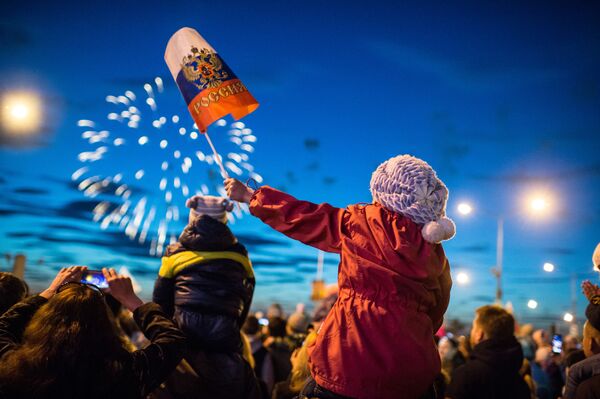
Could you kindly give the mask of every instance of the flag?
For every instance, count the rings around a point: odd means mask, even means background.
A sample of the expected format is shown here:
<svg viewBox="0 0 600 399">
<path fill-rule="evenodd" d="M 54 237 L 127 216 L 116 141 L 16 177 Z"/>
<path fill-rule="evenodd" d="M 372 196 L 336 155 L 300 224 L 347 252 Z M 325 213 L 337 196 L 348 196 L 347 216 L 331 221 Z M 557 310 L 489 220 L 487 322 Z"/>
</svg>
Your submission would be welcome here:
<svg viewBox="0 0 600 399">
<path fill-rule="evenodd" d="M 241 81 L 218 54 L 196 30 L 187 27 L 179 30 L 169 39 L 165 54 L 165 61 L 183 96 L 190 112 L 200 131 L 205 132 L 210 124 L 226 115 L 230 114 L 237 120 L 254 111 L 259 105 Z"/>
</svg>

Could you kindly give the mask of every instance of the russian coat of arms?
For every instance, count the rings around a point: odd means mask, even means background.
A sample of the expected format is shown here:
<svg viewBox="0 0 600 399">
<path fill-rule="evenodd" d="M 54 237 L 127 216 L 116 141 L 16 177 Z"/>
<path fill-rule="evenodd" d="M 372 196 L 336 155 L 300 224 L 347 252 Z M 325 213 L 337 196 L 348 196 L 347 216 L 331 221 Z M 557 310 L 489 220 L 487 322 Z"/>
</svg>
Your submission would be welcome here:
<svg viewBox="0 0 600 399">
<path fill-rule="evenodd" d="M 184 57 L 182 61 L 182 69 L 187 80 L 201 90 L 208 88 L 218 87 L 222 81 L 228 78 L 228 73 L 222 69 L 223 65 L 221 60 L 216 53 L 208 49 L 203 48 L 199 50 L 195 46 L 191 46 L 191 53 Z"/>
</svg>

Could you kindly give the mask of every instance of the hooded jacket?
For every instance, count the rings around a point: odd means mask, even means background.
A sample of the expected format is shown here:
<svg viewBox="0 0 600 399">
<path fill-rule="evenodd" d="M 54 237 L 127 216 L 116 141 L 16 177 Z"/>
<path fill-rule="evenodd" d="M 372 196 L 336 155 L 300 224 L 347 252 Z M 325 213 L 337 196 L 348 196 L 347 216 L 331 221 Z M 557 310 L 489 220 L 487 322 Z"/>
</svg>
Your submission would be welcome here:
<svg viewBox="0 0 600 399">
<path fill-rule="evenodd" d="M 421 227 L 402 215 L 387 210 L 378 204 L 362 206 L 354 205 L 342 210 L 327 204 L 318 205 L 298 200 L 266 185 L 254 192 L 250 204 L 250 212 L 275 229 L 292 238 L 325 251 L 341 254 L 338 270 L 339 297 L 320 328 L 315 343 L 309 346 L 309 366 L 313 377 L 320 386 L 337 394 L 360 399 L 417 398 L 426 391 L 440 371 L 440 360 L 433 338 L 434 333 L 440 326 L 448 303 L 451 284 L 449 265 L 441 245 L 426 243 L 421 234 Z"/>
<path fill-rule="evenodd" d="M 523 354 L 521 346 L 513 336 L 508 339 L 489 339 L 481 342 L 474 347 L 465 365 L 458 368 L 454 371 L 451 382 L 446 391 L 446 397 L 454 399 L 503 399 L 507 398 L 514 399 L 530 399 L 530 392 L 528 386 L 519 372 L 523 362 Z"/>
<path fill-rule="evenodd" d="M 253 269 L 244 246 L 239 243 L 229 228 L 224 224 L 204 214 L 187 225 L 176 243 L 167 248 L 153 292 L 153 301 L 161 305 L 165 312 L 174 317 L 179 326 L 190 338 L 190 343 L 195 347 L 217 352 L 241 351 L 240 329 L 249 311 L 255 285 Z"/>
</svg>

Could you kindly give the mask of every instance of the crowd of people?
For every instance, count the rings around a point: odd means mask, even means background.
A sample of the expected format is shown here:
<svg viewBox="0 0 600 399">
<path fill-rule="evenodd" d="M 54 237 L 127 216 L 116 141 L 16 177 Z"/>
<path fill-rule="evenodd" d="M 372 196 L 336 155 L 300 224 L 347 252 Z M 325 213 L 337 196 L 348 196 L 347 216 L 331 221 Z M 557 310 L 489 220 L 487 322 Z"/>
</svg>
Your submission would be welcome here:
<svg viewBox="0 0 600 399">
<path fill-rule="evenodd" d="M 401 155 L 380 164 L 371 179 L 372 204 L 352 205 L 344 209 L 302 201 L 267 186 L 254 190 L 234 179 L 224 181 L 229 198 L 196 195 L 188 200 L 189 220 L 178 241 L 165 250 L 150 302 L 144 303 L 134 292 L 131 279 L 107 268 L 101 271 L 108 288 L 99 288 L 83 278 L 89 271 L 84 265 L 62 268 L 47 289 L 32 296 L 26 283 L 10 273 L 0 273 L 0 398 L 214 398 L 283 399 L 287 398 L 428 399 L 446 398 L 581 399 L 600 398 L 600 287 L 587 281 L 582 287 L 588 303 L 582 341 L 566 336 L 560 354 L 553 350 L 548 332 L 518 325 L 510 311 L 494 304 L 477 308 L 469 334 L 440 333 L 450 296 L 450 267 L 441 243 L 453 237 L 456 226 L 444 215 L 449 191 L 430 166 L 417 158 Z M 337 282 L 310 314 L 301 304 L 289 315 L 276 303 L 263 312 L 251 311 L 256 280 L 248 252 L 227 226 L 227 213 L 233 206 L 229 199 L 249 204 L 251 213 L 279 232 L 308 245 L 341 255 Z"/>
</svg>

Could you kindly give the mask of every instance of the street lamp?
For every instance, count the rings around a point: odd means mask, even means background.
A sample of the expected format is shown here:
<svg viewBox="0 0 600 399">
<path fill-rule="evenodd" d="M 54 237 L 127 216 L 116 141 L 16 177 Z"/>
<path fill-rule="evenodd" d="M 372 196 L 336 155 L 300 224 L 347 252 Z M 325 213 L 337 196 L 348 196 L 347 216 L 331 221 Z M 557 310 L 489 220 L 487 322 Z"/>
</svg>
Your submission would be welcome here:
<svg viewBox="0 0 600 399">
<path fill-rule="evenodd" d="M 525 207 L 531 216 L 538 217 L 542 217 L 546 215 L 553 209 L 555 201 L 553 193 L 548 190 L 544 189 L 537 189 L 529 192 L 524 196 L 525 204 L 524 202 Z"/>
<path fill-rule="evenodd" d="M 7 92 L 0 98 L 1 124 L 8 132 L 24 134 L 32 133 L 39 129 L 41 122 L 41 101 L 38 95 L 30 92 Z"/>
<path fill-rule="evenodd" d="M 496 303 L 501 305 L 503 296 L 502 287 L 503 261 L 504 233 L 504 219 L 501 215 L 497 217 L 496 252 L 496 264 L 491 273 L 495 276 L 497 285 L 496 290 Z M 533 216 L 543 216 L 549 213 L 553 203 L 551 192 L 537 190 L 537 191 L 529 193 L 525 198 L 527 207 Z M 457 207 L 458 213 L 465 216 L 469 215 L 474 211 L 474 207 L 470 203 L 464 202 L 460 202 Z M 554 265 L 548 263 L 544 265 L 544 270 L 551 273 L 554 269 Z M 552 270 L 547 270 L 546 268 L 550 269 L 550 265 Z"/>
<path fill-rule="evenodd" d="M 527 306 L 531 309 L 536 309 L 538 306 L 538 302 L 532 299 L 530 299 L 527 304 Z"/>
<path fill-rule="evenodd" d="M 459 203 L 457 207 L 458 212 L 462 215 L 469 215 L 472 211 L 473 209 L 471 205 L 467 203 L 463 202 L 464 203 Z"/>
<path fill-rule="evenodd" d="M 464 272 L 459 272 L 456 276 L 456 280 L 458 284 L 463 285 L 469 283 L 470 279 L 468 274 Z"/>
<path fill-rule="evenodd" d="M 555 266 L 551 263 L 547 262 L 543 264 L 543 270 L 546 272 L 550 273 L 554 271 L 555 270 Z"/>
<path fill-rule="evenodd" d="M 497 224 L 496 247 L 496 266 L 492 270 L 492 274 L 495 276 L 497 284 L 496 291 L 496 304 L 502 304 L 502 284 L 501 280 L 502 276 L 503 248 L 504 238 L 503 229 L 504 221 L 502 217 L 497 217 Z M 466 202 L 460 202 L 457 207 L 457 211 L 462 215 L 470 215 L 473 211 L 473 206 Z"/>
<path fill-rule="evenodd" d="M 565 312 L 563 319 L 564 321 L 569 323 L 573 322 L 574 318 L 574 317 L 571 313 L 567 312 L 566 314 Z"/>
</svg>

